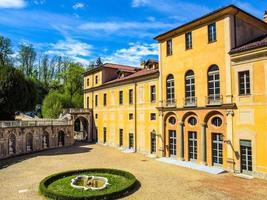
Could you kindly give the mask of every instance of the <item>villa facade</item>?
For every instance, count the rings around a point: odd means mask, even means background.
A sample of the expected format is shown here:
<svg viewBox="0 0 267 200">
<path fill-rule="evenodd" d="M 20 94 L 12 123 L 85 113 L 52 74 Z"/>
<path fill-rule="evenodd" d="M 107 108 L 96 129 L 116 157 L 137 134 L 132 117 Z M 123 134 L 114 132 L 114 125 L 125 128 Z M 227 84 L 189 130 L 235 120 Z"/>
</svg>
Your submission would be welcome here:
<svg viewBox="0 0 267 200">
<path fill-rule="evenodd" d="M 92 109 L 94 126 L 92 130 L 96 133 L 98 142 L 116 147 L 128 149 L 160 157 L 170 157 L 188 162 L 194 162 L 205 165 L 219 167 L 229 171 L 235 171 L 267 178 L 267 122 L 266 118 L 267 110 L 267 22 L 261 20 L 234 6 L 230 5 L 155 37 L 159 44 L 159 63 L 153 60 L 142 63 L 140 68 L 108 63 L 86 72 L 84 76 L 84 107 Z"/>
</svg>

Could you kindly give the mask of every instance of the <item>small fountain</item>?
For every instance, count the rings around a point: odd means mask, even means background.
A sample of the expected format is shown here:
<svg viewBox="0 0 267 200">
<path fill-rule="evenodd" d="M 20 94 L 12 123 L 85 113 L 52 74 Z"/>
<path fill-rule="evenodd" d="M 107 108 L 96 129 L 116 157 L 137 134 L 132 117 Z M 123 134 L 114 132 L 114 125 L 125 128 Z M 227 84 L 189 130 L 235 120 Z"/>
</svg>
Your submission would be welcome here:
<svg viewBox="0 0 267 200">
<path fill-rule="evenodd" d="M 108 179 L 104 177 L 92 176 L 80 175 L 75 178 L 71 180 L 71 185 L 72 187 L 77 189 L 92 190 L 100 190 L 104 189 L 109 185 L 111 185 L 108 183 Z"/>
</svg>

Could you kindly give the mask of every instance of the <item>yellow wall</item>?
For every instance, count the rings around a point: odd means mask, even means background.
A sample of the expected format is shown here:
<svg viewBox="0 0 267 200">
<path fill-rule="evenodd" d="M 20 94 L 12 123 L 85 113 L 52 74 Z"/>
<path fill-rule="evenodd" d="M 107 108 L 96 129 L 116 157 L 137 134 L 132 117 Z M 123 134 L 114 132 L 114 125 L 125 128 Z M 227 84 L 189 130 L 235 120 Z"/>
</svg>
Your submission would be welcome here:
<svg viewBox="0 0 267 200">
<path fill-rule="evenodd" d="M 103 144 L 103 128 L 106 127 L 107 129 L 107 144 L 109 145 L 118 147 L 119 143 L 119 129 L 123 129 L 123 148 L 128 148 L 129 144 L 129 133 L 133 133 L 135 137 L 135 130 L 137 130 L 137 149 L 139 152 L 150 153 L 150 135 L 151 131 L 155 130 L 158 135 L 159 131 L 158 128 L 159 120 L 158 111 L 156 108 L 157 102 L 159 98 L 158 85 L 158 79 L 147 79 L 149 80 L 138 82 L 135 87 L 135 83 L 130 83 L 117 86 L 112 86 L 105 89 L 98 90 L 93 92 L 89 92 L 85 93 L 85 108 L 86 106 L 86 97 L 89 96 L 90 98 L 90 108 L 93 108 L 95 124 L 98 130 L 98 141 Z M 157 98 L 155 103 L 150 103 L 150 86 L 155 84 L 156 88 L 156 94 Z M 135 110 L 135 104 L 129 104 L 129 90 L 133 88 L 133 100 L 135 103 L 135 88 L 136 88 L 137 98 L 136 113 Z M 123 105 L 119 105 L 119 91 L 123 91 Z M 105 107 L 103 104 L 103 96 L 106 92 L 107 96 L 107 104 Z M 150 121 L 150 113 L 156 113 L 156 120 Z M 95 95 L 98 95 L 98 105 L 96 108 L 94 103 Z M 129 121 L 129 113 L 134 113 L 134 119 Z M 135 112 L 136 116 L 137 123 L 135 123 Z M 97 119 L 95 118 L 96 114 L 99 115 Z"/>
<path fill-rule="evenodd" d="M 238 109 L 235 111 L 234 126 L 235 135 L 234 140 L 234 146 L 237 151 L 239 151 L 239 140 L 251 140 L 252 144 L 253 166 L 253 171 L 263 172 L 267 172 L 267 159 L 266 155 L 267 149 L 267 124 L 266 122 L 267 106 L 267 57 L 266 56 L 262 59 L 252 60 L 248 60 L 245 62 L 234 63 L 232 70 L 233 85 L 234 101 L 236 104 Z M 240 96 L 238 90 L 238 71 L 244 71 L 249 69 L 250 73 L 251 95 Z M 236 168 L 239 169 L 240 167 L 240 162 L 237 162 Z"/>
</svg>

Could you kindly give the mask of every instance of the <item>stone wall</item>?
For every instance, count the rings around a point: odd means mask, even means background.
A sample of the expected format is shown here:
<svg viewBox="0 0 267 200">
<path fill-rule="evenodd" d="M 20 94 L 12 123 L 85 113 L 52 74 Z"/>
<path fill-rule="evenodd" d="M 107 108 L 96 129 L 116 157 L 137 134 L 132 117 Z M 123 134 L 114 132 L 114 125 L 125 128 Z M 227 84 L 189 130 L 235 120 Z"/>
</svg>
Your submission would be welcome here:
<svg viewBox="0 0 267 200">
<path fill-rule="evenodd" d="M 55 125 L 53 126 L 42 126 L 20 127 L 0 128 L 0 159 L 2 159 L 14 156 L 42 150 L 64 146 L 69 146 L 74 144 L 73 125 Z"/>
</svg>

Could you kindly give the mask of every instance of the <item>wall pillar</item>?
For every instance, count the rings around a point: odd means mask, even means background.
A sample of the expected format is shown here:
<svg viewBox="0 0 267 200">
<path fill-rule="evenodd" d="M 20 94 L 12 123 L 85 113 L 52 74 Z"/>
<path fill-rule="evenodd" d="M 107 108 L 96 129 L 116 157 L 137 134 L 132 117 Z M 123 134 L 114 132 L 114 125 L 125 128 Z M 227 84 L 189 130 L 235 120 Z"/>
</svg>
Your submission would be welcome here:
<svg viewBox="0 0 267 200">
<path fill-rule="evenodd" d="M 181 122 L 179 124 L 179 134 L 180 138 L 179 142 L 179 146 L 180 152 L 179 150 L 180 154 L 180 160 L 184 161 L 184 124 L 185 123 Z"/>
<path fill-rule="evenodd" d="M 227 110 L 226 115 L 226 129 L 227 137 L 226 135 L 227 141 L 226 139 L 227 149 L 227 168 L 229 171 L 233 171 L 235 170 L 234 167 L 235 163 L 234 158 L 235 154 L 234 153 L 233 138 L 233 118 L 234 112 L 231 110 Z"/>
<path fill-rule="evenodd" d="M 206 155 L 206 123 L 202 123 L 201 126 L 201 164 L 206 165 L 206 160 L 207 162 Z"/>
</svg>

